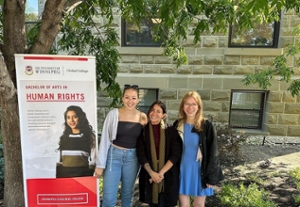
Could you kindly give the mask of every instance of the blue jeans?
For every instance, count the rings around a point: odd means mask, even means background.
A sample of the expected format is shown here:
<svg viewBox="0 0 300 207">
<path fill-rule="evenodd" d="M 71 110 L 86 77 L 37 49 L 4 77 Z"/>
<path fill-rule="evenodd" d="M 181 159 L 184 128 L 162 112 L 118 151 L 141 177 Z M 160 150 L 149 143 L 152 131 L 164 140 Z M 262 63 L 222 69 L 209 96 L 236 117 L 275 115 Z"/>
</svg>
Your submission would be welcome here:
<svg viewBox="0 0 300 207">
<path fill-rule="evenodd" d="M 139 165 L 136 154 L 136 149 L 121 149 L 114 147 L 112 144 L 108 152 L 107 161 L 103 176 L 103 194 L 102 207 L 115 207 L 116 205 L 118 190 L 118 186 L 121 180 L 121 199 L 122 207 L 132 207 L 133 196 L 134 192 L 134 187 L 140 165 Z"/>
</svg>

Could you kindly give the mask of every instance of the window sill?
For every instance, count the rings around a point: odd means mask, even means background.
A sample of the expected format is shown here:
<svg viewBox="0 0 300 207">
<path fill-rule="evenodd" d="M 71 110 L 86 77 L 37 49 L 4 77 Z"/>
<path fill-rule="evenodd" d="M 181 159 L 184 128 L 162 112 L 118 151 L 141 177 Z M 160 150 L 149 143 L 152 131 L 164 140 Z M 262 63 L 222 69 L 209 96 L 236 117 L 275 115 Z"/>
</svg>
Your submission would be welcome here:
<svg viewBox="0 0 300 207">
<path fill-rule="evenodd" d="M 117 47 L 118 50 L 121 55 L 133 55 L 137 54 L 142 55 L 162 55 L 163 51 L 163 48 L 159 47 Z"/>
<path fill-rule="evenodd" d="M 278 56 L 282 54 L 283 52 L 283 48 L 197 48 L 197 54 L 200 55 L 218 55 L 237 56 L 241 56 L 239 55 L 248 56 Z M 159 47 L 118 47 L 117 49 L 121 55 L 134 55 L 138 54 L 141 55 L 162 55 L 163 51 L 163 48 Z"/>
<path fill-rule="evenodd" d="M 241 55 L 258 56 L 278 56 L 282 54 L 283 52 L 283 48 L 226 48 L 224 51 L 224 55 Z"/>
</svg>

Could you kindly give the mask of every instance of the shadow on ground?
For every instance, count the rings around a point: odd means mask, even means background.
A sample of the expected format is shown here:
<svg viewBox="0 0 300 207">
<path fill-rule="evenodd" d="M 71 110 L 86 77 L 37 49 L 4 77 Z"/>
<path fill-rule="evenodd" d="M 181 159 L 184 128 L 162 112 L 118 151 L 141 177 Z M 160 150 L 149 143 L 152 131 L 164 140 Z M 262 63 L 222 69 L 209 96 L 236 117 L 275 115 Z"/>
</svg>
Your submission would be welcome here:
<svg viewBox="0 0 300 207">
<path fill-rule="evenodd" d="M 245 186 L 255 183 L 262 189 L 270 193 L 270 199 L 279 207 L 299 207 L 300 204 L 295 203 L 293 196 L 298 193 L 296 186 L 288 173 L 293 169 L 300 167 L 300 145 L 278 144 L 269 144 L 262 145 L 245 145 L 241 146 L 240 159 L 233 159 L 229 157 L 222 160 L 223 169 L 225 176 L 225 180 L 220 184 L 219 184 L 215 190 L 215 195 L 207 198 L 206 207 L 225 207 L 221 203 L 218 197 L 223 184 L 229 183 L 237 185 L 243 182 Z M 136 187 L 135 202 L 135 207 L 144 206 L 138 200 L 138 191 Z M 266 161 L 270 161 L 268 165 L 264 165 Z"/>
<path fill-rule="evenodd" d="M 223 161 L 223 166 L 225 177 L 223 184 L 229 183 L 237 185 L 243 182 L 245 186 L 255 183 L 262 189 L 270 193 L 270 199 L 279 207 L 299 207 L 300 204 L 295 203 L 293 196 L 299 193 L 296 188 L 295 184 L 292 180 L 289 174 L 290 171 L 300 166 L 300 152 L 299 145 L 287 145 L 279 144 L 281 145 L 272 144 L 270 145 L 245 145 L 241 147 L 241 155 L 240 159 L 235 161 L 229 160 Z M 216 195 L 207 199 L 206 207 L 221 207 L 222 205 L 218 196 L 222 188 L 222 184 L 219 184 L 216 190 Z"/>
</svg>

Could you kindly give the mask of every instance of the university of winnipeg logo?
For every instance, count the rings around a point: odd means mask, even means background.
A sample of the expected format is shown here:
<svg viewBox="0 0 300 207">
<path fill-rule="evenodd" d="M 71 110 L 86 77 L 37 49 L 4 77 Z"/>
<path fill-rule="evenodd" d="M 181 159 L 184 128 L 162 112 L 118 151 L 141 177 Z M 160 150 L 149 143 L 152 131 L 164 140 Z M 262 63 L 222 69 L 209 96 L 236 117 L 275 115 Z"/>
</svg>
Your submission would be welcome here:
<svg viewBox="0 0 300 207">
<path fill-rule="evenodd" d="M 25 71 L 26 74 L 28 75 L 32 75 L 34 71 L 33 70 L 32 66 L 26 66 Z"/>
</svg>

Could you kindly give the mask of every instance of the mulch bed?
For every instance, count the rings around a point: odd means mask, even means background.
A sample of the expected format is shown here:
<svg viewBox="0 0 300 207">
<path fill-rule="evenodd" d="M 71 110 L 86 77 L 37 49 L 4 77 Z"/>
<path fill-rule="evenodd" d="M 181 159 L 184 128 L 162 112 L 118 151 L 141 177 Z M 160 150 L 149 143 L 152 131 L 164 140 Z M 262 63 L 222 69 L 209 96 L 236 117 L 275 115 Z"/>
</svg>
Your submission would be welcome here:
<svg viewBox="0 0 300 207">
<path fill-rule="evenodd" d="M 300 204 L 295 202 L 293 195 L 300 193 L 297 191 L 296 184 L 292 180 L 290 176 L 287 172 L 282 172 L 281 169 L 275 169 L 266 167 L 261 173 L 257 174 L 252 174 L 259 179 L 263 179 L 263 183 L 258 182 L 250 176 L 245 176 L 244 172 L 239 172 L 233 168 L 237 166 L 242 166 L 253 163 L 266 160 L 278 156 L 295 152 L 299 152 L 299 146 L 290 146 L 282 145 L 272 146 L 250 145 L 248 146 L 243 146 L 242 149 L 241 157 L 238 159 L 227 157 L 223 157 L 222 162 L 223 170 L 225 177 L 223 184 L 230 183 L 234 185 L 238 186 L 242 183 L 247 186 L 255 182 L 260 188 L 270 193 L 270 200 L 274 202 L 278 207 L 299 207 Z M 206 207 L 224 207 L 221 202 L 218 196 L 221 190 L 221 184 L 219 184 L 216 189 L 216 194 L 211 197 L 207 197 Z M 254 171 L 258 169 L 253 169 Z"/>
</svg>

